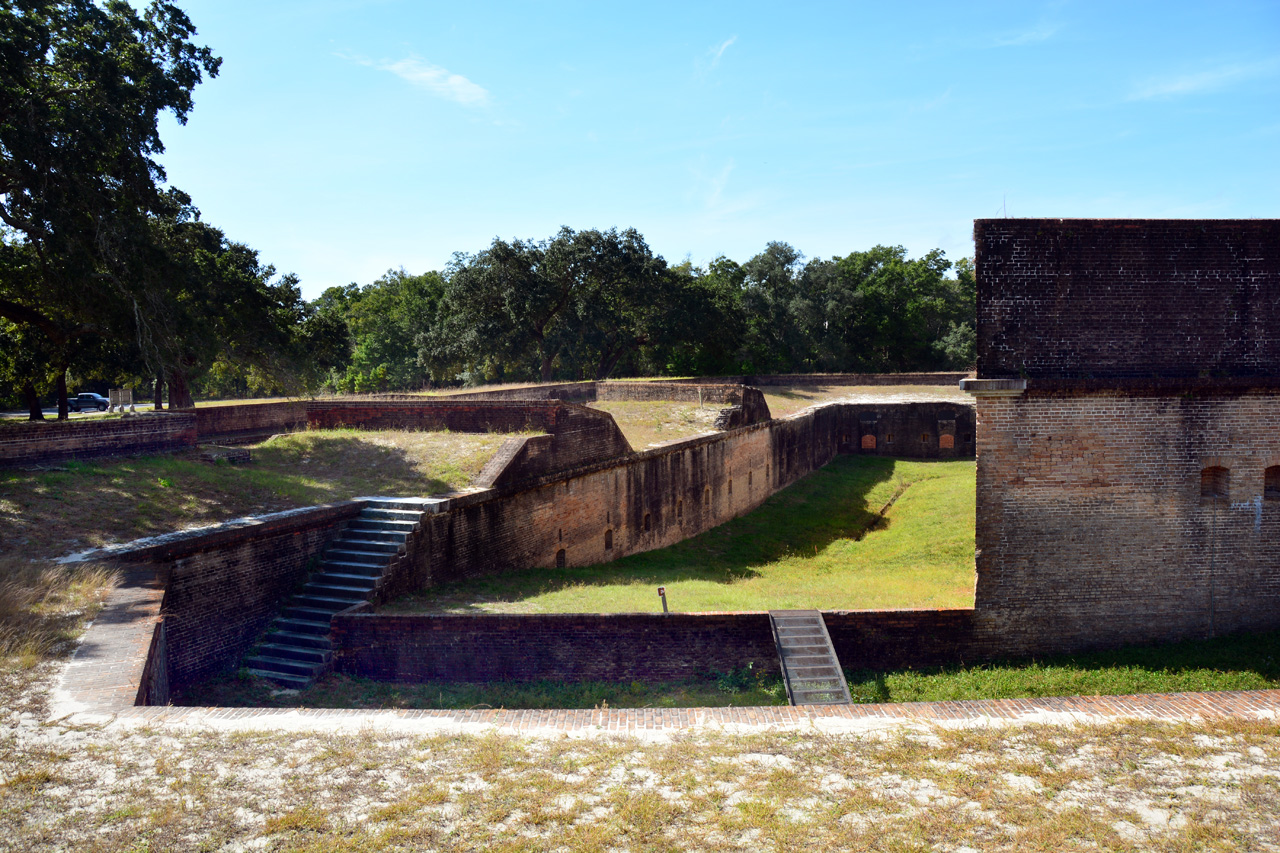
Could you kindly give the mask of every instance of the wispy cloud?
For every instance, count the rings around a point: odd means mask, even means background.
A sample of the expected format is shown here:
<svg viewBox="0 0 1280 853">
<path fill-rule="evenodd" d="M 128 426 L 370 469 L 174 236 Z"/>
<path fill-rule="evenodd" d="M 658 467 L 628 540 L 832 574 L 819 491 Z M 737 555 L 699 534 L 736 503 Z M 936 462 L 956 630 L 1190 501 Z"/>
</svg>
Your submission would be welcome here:
<svg viewBox="0 0 1280 853">
<path fill-rule="evenodd" d="M 437 96 L 466 106 L 479 107 L 488 105 L 490 96 L 486 89 L 463 76 L 427 62 L 414 56 L 395 61 L 370 59 L 363 57 L 339 54 L 344 58 L 362 65 L 391 73 L 411 84 Z"/>
<path fill-rule="evenodd" d="M 717 46 L 714 46 L 708 50 L 708 54 L 711 58 L 709 68 L 715 68 L 724 54 L 737 40 L 738 36 L 735 34 Z"/>
<path fill-rule="evenodd" d="M 1272 75 L 1280 71 L 1280 57 L 1251 63 L 1230 63 L 1198 72 L 1152 77 L 1133 85 L 1128 100 L 1138 100 L 1169 99 L 1186 95 L 1206 93 L 1222 89 L 1244 80 Z"/>
</svg>

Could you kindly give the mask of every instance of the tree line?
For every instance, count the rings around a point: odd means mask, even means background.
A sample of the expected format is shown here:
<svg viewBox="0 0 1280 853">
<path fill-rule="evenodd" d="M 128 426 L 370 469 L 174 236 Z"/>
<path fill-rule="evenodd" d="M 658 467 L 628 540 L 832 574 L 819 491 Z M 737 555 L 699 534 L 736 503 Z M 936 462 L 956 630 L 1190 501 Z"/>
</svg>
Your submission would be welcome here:
<svg viewBox="0 0 1280 853">
<path fill-rule="evenodd" d="M 181 409 L 194 398 L 418 389 L 442 385 L 623 376 L 826 371 L 892 371 L 966 367 L 973 362 L 974 291 L 969 263 L 952 264 L 937 250 L 912 260 L 899 246 L 806 261 L 790 244 L 775 242 L 742 265 L 722 256 L 704 267 L 666 262 L 636 230 L 563 230 L 543 240 L 496 240 L 480 252 L 456 255 L 443 270 L 416 275 L 393 270 L 371 284 L 329 288 L 316 301 L 303 300 L 296 276 L 280 275 L 253 250 L 204 220 L 190 196 L 166 184 L 158 119 L 166 112 L 185 123 L 197 84 L 217 74 L 222 60 L 192 41 L 196 29 L 181 9 L 158 0 L 140 12 L 124 0 L 7 0 L 0 13 L 0 404 L 25 404 L 34 420 L 51 397 L 65 419 L 71 388 L 125 386 Z"/>
<path fill-rule="evenodd" d="M 637 230 L 563 230 L 542 241 L 496 240 L 483 252 L 456 255 L 444 271 L 415 275 L 393 270 L 371 284 L 329 288 L 314 302 L 318 315 L 346 325 L 349 360 L 331 370 L 325 385 L 334 392 L 404 390 L 459 383 L 601 379 L 613 376 L 746 374 L 780 372 L 887 372 L 970 368 L 975 358 L 973 272 L 967 258 L 953 265 L 939 249 L 913 260 L 902 247 L 878 246 L 841 257 L 808 260 L 786 242 L 772 242 L 744 264 L 720 256 L 704 268 L 686 262 L 672 266 L 651 251 Z"/>
</svg>

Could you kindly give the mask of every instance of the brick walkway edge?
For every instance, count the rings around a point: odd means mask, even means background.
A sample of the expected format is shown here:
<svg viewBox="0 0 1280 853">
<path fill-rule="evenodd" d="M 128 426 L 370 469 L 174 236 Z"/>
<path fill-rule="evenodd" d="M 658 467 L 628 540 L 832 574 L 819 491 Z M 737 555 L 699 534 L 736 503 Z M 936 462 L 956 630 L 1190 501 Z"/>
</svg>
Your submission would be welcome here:
<svg viewBox="0 0 1280 853">
<path fill-rule="evenodd" d="M 1133 719 L 1164 722 L 1193 722 L 1231 719 L 1280 721 L 1280 690 L 933 702 L 837 706 L 653 709 L 539 710 L 471 710 L 467 711 L 381 710 L 143 707 L 83 709 L 64 718 L 67 722 L 237 730 L 344 731 L 367 730 L 414 734 L 498 732 L 514 734 L 590 736 L 600 734 L 664 736 L 696 730 L 718 730 L 736 733 L 803 729 L 831 733 L 867 731 L 905 726 L 998 726 L 1016 724 L 1093 724 Z"/>
</svg>

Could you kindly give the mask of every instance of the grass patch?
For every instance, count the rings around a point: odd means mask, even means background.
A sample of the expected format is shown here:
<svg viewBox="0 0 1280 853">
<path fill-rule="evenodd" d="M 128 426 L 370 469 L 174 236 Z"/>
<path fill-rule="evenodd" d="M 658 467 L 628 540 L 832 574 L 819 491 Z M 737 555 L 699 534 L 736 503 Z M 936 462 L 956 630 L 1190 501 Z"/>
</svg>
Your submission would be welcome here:
<svg viewBox="0 0 1280 853">
<path fill-rule="evenodd" d="M 388 430 L 374 432 L 345 429 L 310 431 L 278 436 L 252 446 L 253 461 L 243 465 L 211 464 L 190 453 L 64 463 L 50 470 L 0 470 L 0 555 L 51 558 L 86 548 L 244 516 L 377 494 L 422 496 L 464 487 L 509 436 L 502 434 L 471 434 Z"/>
<path fill-rule="evenodd" d="M 859 702 L 897 702 L 1040 697 L 1266 689 L 1280 687 L 1280 631 L 1132 647 L 1115 650 L 975 666 L 956 666 L 885 672 L 847 671 L 851 695 Z"/>
<path fill-rule="evenodd" d="M 589 407 L 607 412 L 611 415 L 634 449 L 643 450 L 651 445 L 665 443 L 715 431 L 714 422 L 723 406 L 709 403 L 702 406 L 692 403 L 665 401 L 604 401 L 591 403 Z"/>
<path fill-rule="evenodd" d="M 664 585 L 671 609 L 685 612 L 816 608 L 824 610 L 971 606 L 973 602 L 975 469 L 973 461 L 922 462 L 858 456 L 843 456 L 774 496 L 756 510 L 679 544 L 595 566 L 558 569 L 532 569 L 420 591 L 386 605 L 389 612 L 501 612 L 524 613 L 577 612 L 636 612 L 661 610 L 654 588 Z M 882 518 L 879 511 L 897 497 Z"/>
<path fill-rule="evenodd" d="M 371 709 L 425 709 L 464 710 L 480 708 L 532 709 L 753 706 L 786 704 L 785 690 L 778 676 L 746 667 L 730 674 L 709 674 L 706 679 L 657 683 L 568 682 L 556 681 L 475 683 L 429 682 L 418 684 L 394 684 L 330 673 L 305 691 L 281 690 L 273 683 L 243 672 L 217 677 L 194 687 L 174 699 L 175 705 L 229 707 L 293 707 Z"/>
</svg>

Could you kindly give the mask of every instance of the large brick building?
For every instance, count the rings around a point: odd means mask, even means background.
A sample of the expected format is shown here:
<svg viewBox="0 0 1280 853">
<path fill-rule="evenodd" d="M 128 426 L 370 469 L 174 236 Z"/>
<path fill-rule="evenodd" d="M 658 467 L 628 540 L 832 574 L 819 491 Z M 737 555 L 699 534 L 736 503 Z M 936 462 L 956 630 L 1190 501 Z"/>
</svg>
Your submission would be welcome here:
<svg viewBox="0 0 1280 853">
<path fill-rule="evenodd" d="M 961 383 L 977 401 L 977 618 L 987 636 L 999 636 L 1005 652 L 1067 649 L 1280 627 L 1280 221 L 1094 220 L 997 220 L 975 222 L 979 348 L 977 378 Z"/>
</svg>

